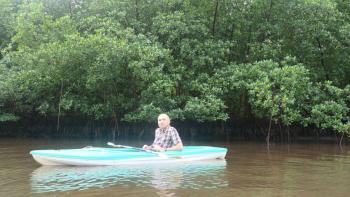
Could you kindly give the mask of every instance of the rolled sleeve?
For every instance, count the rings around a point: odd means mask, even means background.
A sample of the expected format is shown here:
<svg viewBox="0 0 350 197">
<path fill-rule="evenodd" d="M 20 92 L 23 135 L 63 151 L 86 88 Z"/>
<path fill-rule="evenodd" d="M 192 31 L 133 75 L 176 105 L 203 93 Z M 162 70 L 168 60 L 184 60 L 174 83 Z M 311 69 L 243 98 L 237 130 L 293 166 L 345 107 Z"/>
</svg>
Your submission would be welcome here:
<svg viewBox="0 0 350 197">
<path fill-rule="evenodd" d="M 173 127 L 171 136 L 173 144 L 176 145 L 181 142 L 182 142 L 182 141 L 176 129 L 174 128 Z"/>
</svg>

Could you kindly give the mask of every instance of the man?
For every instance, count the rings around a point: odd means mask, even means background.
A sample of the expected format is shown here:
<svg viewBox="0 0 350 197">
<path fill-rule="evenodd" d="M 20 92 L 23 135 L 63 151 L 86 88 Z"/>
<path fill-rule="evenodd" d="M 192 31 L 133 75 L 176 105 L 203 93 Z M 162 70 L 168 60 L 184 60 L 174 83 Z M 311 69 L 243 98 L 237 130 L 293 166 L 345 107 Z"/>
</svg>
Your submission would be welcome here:
<svg viewBox="0 0 350 197">
<path fill-rule="evenodd" d="M 152 145 L 151 146 L 145 145 L 144 144 L 143 149 L 153 150 L 156 151 L 161 151 L 159 152 L 170 150 L 181 150 L 183 149 L 183 145 L 180 137 L 176 129 L 175 128 L 170 126 L 170 119 L 168 115 L 164 114 L 160 114 L 158 117 L 158 124 L 159 128 L 156 129 L 155 134 L 155 139 Z"/>
</svg>

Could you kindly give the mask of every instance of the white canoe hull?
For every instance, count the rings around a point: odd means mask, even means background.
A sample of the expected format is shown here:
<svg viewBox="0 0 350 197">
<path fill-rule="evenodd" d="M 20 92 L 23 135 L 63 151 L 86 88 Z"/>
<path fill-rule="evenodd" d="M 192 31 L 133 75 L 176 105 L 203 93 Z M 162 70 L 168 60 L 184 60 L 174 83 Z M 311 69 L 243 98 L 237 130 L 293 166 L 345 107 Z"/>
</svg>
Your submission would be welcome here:
<svg viewBox="0 0 350 197">
<path fill-rule="evenodd" d="M 224 159 L 226 154 L 227 153 L 212 153 L 204 155 L 194 155 L 179 157 L 180 156 L 165 158 L 158 157 L 150 158 L 142 158 L 128 159 L 118 160 L 120 159 L 112 160 L 87 160 L 67 158 L 49 157 L 47 156 L 33 155 L 34 160 L 43 165 L 89 165 L 93 166 L 100 165 L 130 165 L 143 163 L 143 164 L 166 163 L 183 162 L 196 161 L 205 160 Z"/>
</svg>

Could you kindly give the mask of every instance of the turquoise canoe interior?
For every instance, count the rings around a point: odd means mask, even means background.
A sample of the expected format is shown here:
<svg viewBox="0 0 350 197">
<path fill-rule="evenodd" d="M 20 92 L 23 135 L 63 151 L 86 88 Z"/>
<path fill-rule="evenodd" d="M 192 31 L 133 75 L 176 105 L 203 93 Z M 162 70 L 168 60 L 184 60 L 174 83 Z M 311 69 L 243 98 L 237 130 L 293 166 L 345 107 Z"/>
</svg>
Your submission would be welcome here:
<svg viewBox="0 0 350 197">
<path fill-rule="evenodd" d="M 79 149 L 70 149 L 48 150 L 34 150 L 29 153 L 35 155 L 50 157 L 66 158 L 77 159 L 102 160 L 128 159 L 139 158 L 158 157 L 157 153 L 153 152 L 147 152 L 135 149 L 129 148 L 112 148 L 90 147 Z M 184 156 L 193 155 L 213 153 L 223 153 L 227 152 L 227 148 L 204 146 L 186 146 L 180 151 L 168 151 L 159 153 L 171 157 Z"/>
</svg>

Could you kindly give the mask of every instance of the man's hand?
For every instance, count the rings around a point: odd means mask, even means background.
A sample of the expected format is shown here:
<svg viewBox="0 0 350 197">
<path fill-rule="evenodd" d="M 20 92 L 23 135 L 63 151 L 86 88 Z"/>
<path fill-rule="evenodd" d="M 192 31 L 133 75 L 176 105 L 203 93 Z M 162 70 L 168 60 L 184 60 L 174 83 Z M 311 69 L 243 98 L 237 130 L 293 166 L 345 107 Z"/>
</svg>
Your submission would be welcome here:
<svg viewBox="0 0 350 197">
<path fill-rule="evenodd" d="M 152 149 L 151 148 L 151 146 L 145 145 L 144 144 L 143 149 L 148 150 Z"/>
<path fill-rule="evenodd" d="M 159 152 L 164 152 L 165 150 L 165 148 L 160 147 L 162 146 L 154 145 L 152 150 Z"/>
</svg>

